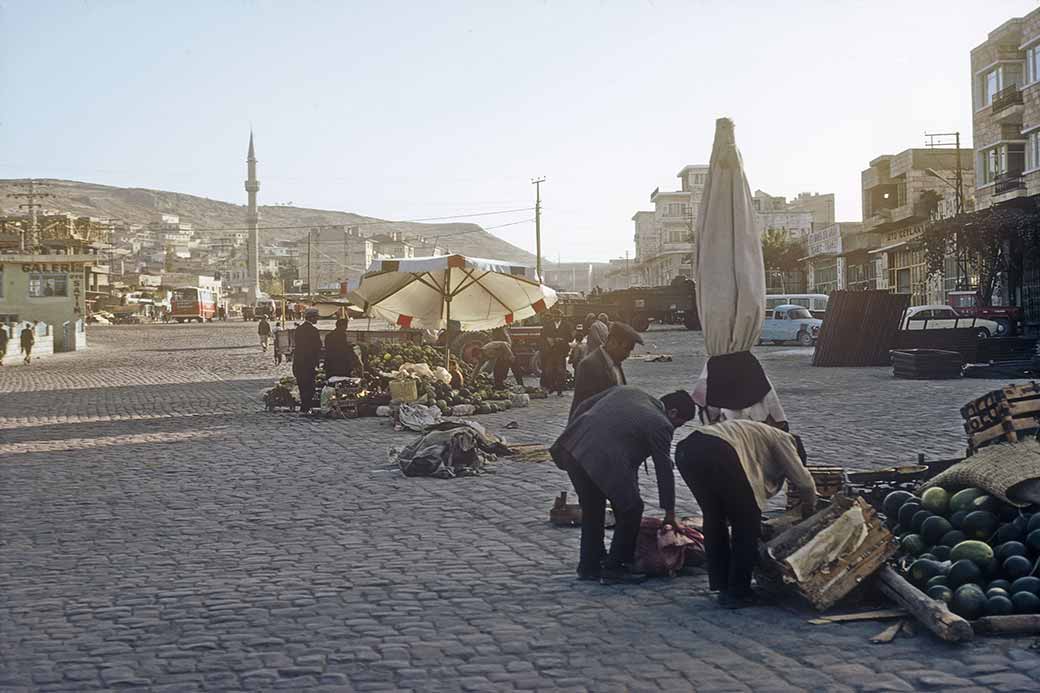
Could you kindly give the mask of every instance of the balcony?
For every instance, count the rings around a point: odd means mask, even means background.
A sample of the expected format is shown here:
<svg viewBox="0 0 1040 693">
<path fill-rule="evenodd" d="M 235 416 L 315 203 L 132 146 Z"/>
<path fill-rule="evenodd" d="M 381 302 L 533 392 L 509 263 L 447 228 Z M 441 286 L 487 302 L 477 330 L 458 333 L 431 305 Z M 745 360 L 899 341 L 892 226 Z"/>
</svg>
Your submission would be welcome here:
<svg viewBox="0 0 1040 693">
<path fill-rule="evenodd" d="M 998 92 L 994 97 L 991 107 L 991 113 L 996 120 L 1002 124 L 1002 138 L 1010 139 L 1003 131 L 1008 128 L 1012 128 L 1016 130 L 1012 138 L 1016 138 L 1020 136 L 1022 117 L 1024 110 L 1023 97 L 1018 85 L 1013 84 Z"/>
<path fill-rule="evenodd" d="M 1026 185 L 1020 173 L 1011 173 L 996 177 L 992 195 L 995 197 L 1002 196 L 1019 191 L 1025 192 Z"/>
</svg>

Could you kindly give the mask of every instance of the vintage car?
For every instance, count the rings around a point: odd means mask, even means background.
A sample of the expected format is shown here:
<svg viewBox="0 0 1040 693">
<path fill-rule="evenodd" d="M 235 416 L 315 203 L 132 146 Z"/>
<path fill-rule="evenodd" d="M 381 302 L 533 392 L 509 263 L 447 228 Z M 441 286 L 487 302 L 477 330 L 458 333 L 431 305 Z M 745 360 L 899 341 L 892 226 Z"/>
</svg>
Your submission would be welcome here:
<svg viewBox="0 0 1040 693">
<path fill-rule="evenodd" d="M 900 327 L 904 330 L 947 329 L 954 328 L 975 328 L 978 337 L 983 339 L 999 335 L 1003 336 L 1006 330 L 1005 326 L 994 321 L 981 318 L 961 316 L 955 309 L 949 306 L 939 304 L 910 307 L 905 311 Z"/>
<path fill-rule="evenodd" d="M 759 342 L 770 342 L 777 344 L 794 341 L 803 346 L 812 346 L 817 339 L 822 321 L 813 317 L 808 308 L 798 305 L 786 304 L 767 310 Z"/>
</svg>

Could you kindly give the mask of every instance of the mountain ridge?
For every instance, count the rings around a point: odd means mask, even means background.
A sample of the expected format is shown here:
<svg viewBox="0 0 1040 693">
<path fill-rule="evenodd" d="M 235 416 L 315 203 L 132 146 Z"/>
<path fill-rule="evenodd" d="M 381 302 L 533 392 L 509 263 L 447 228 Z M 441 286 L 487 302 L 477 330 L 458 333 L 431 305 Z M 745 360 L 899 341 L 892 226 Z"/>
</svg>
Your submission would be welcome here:
<svg viewBox="0 0 1040 693">
<path fill-rule="evenodd" d="M 112 186 L 88 182 L 59 179 L 35 179 L 39 184 L 40 192 L 51 195 L 40 200 L 42 210 L 106 218 L 134 224 L 145 224 L 158 220 L 160 214 L 176 214 L 202 235 L 217 236 L 226 231 L 245 230 L 245 205 L 185 193 L 145 188 Z M 386 220 L 351 212 L 288 206 L 269 206 L 259 205 L 261 243 L 270 243 L 277 239 L 297 240 L 306 236 L 309 228 L 325 226 L 360 226 L 363 236 L 399 232 L 406 236 L 422 236 L 428 239 L 443 239 L 451 252 L 527 265 L 535 264 L 534 255 L 492 234 L 476 223 L 466 222 L 430 223 Z M 21 212 L 8 195 L 14 192 L 24 192 L 24 179 L 0 179 L 0 194 L 6 214 Z"/>
</svg>

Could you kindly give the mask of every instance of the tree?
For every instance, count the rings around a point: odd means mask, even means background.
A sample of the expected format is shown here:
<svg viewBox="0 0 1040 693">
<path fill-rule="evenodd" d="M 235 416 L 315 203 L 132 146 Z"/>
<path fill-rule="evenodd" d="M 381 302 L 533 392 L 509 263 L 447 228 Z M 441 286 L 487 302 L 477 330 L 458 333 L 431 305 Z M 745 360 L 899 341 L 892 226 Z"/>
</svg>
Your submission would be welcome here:
<svg viewBox="0 0 1040 693">
<path fill-rule="evenodd" d="M 763 233 L 762 240 L 763 259 L 767 277 L 772 273 L 779 273 L 782 286 L 784 273 L 796 272 L 801 269 L 801 261 L 807 254 L 805 246 L 802 241 L 792 238 L 788 231 L 781 229 L 768 229 Z"/>
<path fill-rule="evenodd" d="M 958 216 L 934 221 L 926 225 L 920 236 L 911 242 L 910 249 L 924 251 L 927 270 L 930 276 L 943 275 L 946 259 L 960 251 L 978 275 L 977 297 L 979 305 L 986 306 L 992 305 L 993 294 L 1001 277 L 1005 277 L 1010 284 L 1021 278 L 1024 260 L 1040 261 L 1040 204 L 1033 203 L 1024 207 L 997 206 Z"/>
</svg>

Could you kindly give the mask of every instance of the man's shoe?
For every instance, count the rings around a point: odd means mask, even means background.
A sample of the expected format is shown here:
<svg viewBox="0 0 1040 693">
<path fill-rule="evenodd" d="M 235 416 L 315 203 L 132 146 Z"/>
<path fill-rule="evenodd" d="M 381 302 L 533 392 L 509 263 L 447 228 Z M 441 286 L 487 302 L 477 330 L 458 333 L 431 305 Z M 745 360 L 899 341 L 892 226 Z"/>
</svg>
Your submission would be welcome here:
<svg viewBox="0 0 1040 693">
<path fill-rule="evenodd" d="M 737 595 L 723 591 L 718 595 L 717 602 L 721 608 L 734 610 L 763 605 L 768 601 L 761 598 L 756 592 L 752 591 Z"/>
<path fill-rule="evenodd" d="M 578 581 L 599 581 L 601 578 L 601 571 L 585 571 L 579 570 L 577 573 Z"/>
<path fill-rule="evenodd" d="M 622 564 L 620 565 L 604 565 L 601 571 L 600 578 L 600 582 L 605 585 L 614 584 L 637 584 L 641 583 L 647 579 L 648 575 L 637 571 L 629 565 Z"/>
</svg>

